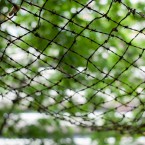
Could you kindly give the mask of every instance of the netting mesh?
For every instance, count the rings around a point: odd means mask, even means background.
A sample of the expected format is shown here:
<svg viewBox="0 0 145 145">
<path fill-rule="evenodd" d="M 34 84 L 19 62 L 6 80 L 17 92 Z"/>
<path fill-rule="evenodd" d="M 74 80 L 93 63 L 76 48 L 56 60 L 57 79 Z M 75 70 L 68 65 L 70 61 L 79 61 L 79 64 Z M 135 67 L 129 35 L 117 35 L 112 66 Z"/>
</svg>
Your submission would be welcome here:
<svg viewBox="0 0 145 145">
<path fill-rule="evenodd" d="M 143 134 L 145 122 L 144 119 L 145 72 L 144 63 L 144 41 L 145 36 L 144 29 L 144 14 L 136 8 L 130 7 L 129 1 L 111 1 L 105 2 L 101 5 L 99 1 L 92 0 L 88 1 L 87 0 L 81 1 L 77 0 L 67 1 L 46 0 L 42 1 L 29 1 L 25 0 L 19 1 L 12 1 L 8 0 L 7 5 L 16 9 L 15 11 L 11 11 L 12 16 L 8 16 L 7 12 L 5 12 L 6 7 L 2 8 L 0 14 L 0 81 L 1 110 L 0 113 L 0 133 L 3 134 L 8 130 L 13 133 L 24 132 L 19 128 L 23 128 L 20 124 L 22 118 L 18 114 L 24 112 L 37 112 L 44 115 L 46 120 L 57 121 L 64 121 L 71 124 L 96 131 L 102 131 L 109 130 L 118 131 L 122 133 Z M 67 10 L 65 3 L 69 6 Z M 18 129 L 12 130 L 14 126 Z"/>
</svg>

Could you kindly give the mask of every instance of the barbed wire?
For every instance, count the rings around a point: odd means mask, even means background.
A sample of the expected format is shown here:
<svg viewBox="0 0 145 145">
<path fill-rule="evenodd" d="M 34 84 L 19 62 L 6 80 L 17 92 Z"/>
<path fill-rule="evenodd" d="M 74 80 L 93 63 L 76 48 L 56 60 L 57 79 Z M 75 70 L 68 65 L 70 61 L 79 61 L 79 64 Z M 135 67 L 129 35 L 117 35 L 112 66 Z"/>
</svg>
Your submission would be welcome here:
<svg viewBox="0 0 145 145">
<path fill-rule="evenodd" d="M 144 74 L 145 70 L 140 66 L 139 60 L 143 64 L 145 48 L 141 45 L 133 42 L 141 35 L 144 36 L 144 27 L 140 29 L 134 28 L 126 24 L 126 20 L 134 15 L 134 19 L 144 19 L 144 14 L 126 4 L 120 0 L 113 0 L 104 5 L 106 9 L 105 13 L 91 6 L 92 3 L 98 3 L 94 0 L 91 0 L 85 3 L 77 0 L 70 1 L 70 4 L 76 4 L 78 8 L 72 14 L 70 11 L 70 17 L 66 17 L 63 13 L 58 12 L 47 7 L 49 1 L 46 0 L 40 5 L 31 1 L 22 0 L 19 5 L 9 0 L 7 1 L 14 8 L 18 8 L 14 11 L 12 16 L 8 16 L 6 13 L 0 12 L 4 19 L 0 23 L 0 38 L 3 43 L 0 53 L 0 70 L 1 74 L 0 85 L 2 101 L 4 98 L 11 102 L 8 111 L 3 114 L 0 126 L 0 134 L 4 134 L 4 129 L 9 127 L 9 121 L 14 119 L 11 115 L 15 113 L 15 109 L 19 106 L 18 112 L 31 110 L 33 111 L 46 114 L 50 116 L 54 119 L 66 121 L 77 126 L 88 128 L 97 131 L 104 131 L 111 130 L 123 133 L 138 134 L 144 134 L 144 101 L 143 97 L 145 94 L 144 79 L 140 79 L 132 75 L 136 69 L 140 74 Z M 27 60 L 16 60 L 9 51 L 14 48 L 19 50 L 26 55 Z M 94 16 L 91 20 L 83 21 L 86 23 L 80 23 L 75 19 L 83 12 L 87 15 L 86 10 Z M 17 36 L 2 28 L 5 25 L 12 25 L 14 29 L 20 29 L 26 32 Z M 117 3 L 125 15 L 120 16 L 118 20 L 113 17 L 112 12 Z M 35 26 L 31 26 L 27 20 L 21 20 L 24 22 L 19 24 L 18 18 L 26 14 L 36 22 Z M 121 31 L 131 32 L 135 34 L 130 40 L 121 35 Z M 111 24 L 107 30 L 100 26 L 93 27 L 95 22 Z M 48 53 L 52 47 L 56 48 L 59 53 L 56 57 Z M 110 45 L 113 42 L 117 42 L 116 50 L 112 49 Z M 103 54 L 111 57 L 105 59 L 101 59 Z M 56 18 L 64 24 L 54 21 L 51 18 Z M 45 16 L 45 12 L 52 16 L 49 18 Z M 50 71 L 53 71 L 57 74 L 46 74 Z M 84 48 L 79 47 L 84 40 Z M 90 46 L 86 48 L 85 44 L 86 40 Z M 129 56 L 129 53 L 136 53 L 135 56 Z M 34 13 L 30 8 L 38 10 Z M 25 106 L 25 110 L 21 110 L 21 106 Z M 9 97 L 11 93 L 15 97 Z M 80 97 L 84 101 L 78 101 Z M 55 92 L 54 96 L 51 92 L 51 91 Z M 70 29 L 72 24 L 74 28 Z M 36 46 L 36 43 L 42 43 Z M 107 66 L 103 65 L 104 61 Z M 111 60 L 113 56 L 115 60 Z M 128 116 L 130 112 L 132 116 Z M 99 39 L 97 35 L 101 36 Z M 47 36 L 51 34 L 53 36 Z M 112 63 L 106 63 L 107 61 Z M 65 32 L 65 37 L 63 36 Z"/>
</svg>

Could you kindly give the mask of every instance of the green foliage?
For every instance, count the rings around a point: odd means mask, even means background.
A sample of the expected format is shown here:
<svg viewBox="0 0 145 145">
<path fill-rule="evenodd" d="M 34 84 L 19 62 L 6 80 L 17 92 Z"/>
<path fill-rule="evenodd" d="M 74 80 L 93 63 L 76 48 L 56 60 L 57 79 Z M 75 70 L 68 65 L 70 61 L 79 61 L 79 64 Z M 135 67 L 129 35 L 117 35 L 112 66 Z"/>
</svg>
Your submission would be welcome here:
<svg viewBox="0 0 145 145">
<path fill-rule="evenodd" d="M 3 137 L 42 138 L 52 138 L 58 144 L 75 144 L 73 139 L 76 134 L 86 135 L 92 139 L 92 141 L 97 140 L 99 145 L 107 144 L 107 138 L 113 137 L 115 140 L 115 145 L 119 145 L 122 137 L 120 126 L 131 124 L 135 127 L 144 123 L 142 116 L 144 111 L 144 98 L 137 92 L 141 89 L 144 94 L 144 83 L 141 77 L 135 75 L 135 71 L 145 65 L 144 58 L 144 45 L 143 34 L 140 30 L 144 27 L 144 19 L 137 13 L 143 11 L 145 5 L 140 2 L 134 4 L 127 0 L 124 5 L 118 2 L 113 2 L 111 8 L 109 9 L 111 1 L 106 1 L 105 5 L 100 1 L 94 1 L 89 5 L 90 9 L 86 6 L 87 0 L 78 1 L 72 0 L 54 0 L 44 1 L 33 0 L 32 4 L 27 1 L 23 2 L 21 8 L 16 15 L 5 22 L 3 16 L 7 16 L 12 6 L 9 2 L 0 0 L 0 63 L 0 72 L 1 76 L 0 85 L 0 94 L 9 98 L 12 102 L 13 109 L 9 110 L 6 106 L 0 109 L 0 117 L 3 117 L 5 113 L 10 111 L 10 114 L 16 114 L 33 111 L 46 114 L 53 118 L 46 117 L 38 119 L 36 123 L 24 126 L 19 128 L 16 123 L 20 123 L 22 118 L 10 123 L 6 123 L 3 133 Z M 93 118 L 88 118 L 89 114 L 94 114 L 100 111 L 104 115 L 100 118 L 103 120 L 102 125 L 98 127 L 102 128 L 102 132 L 95 129 L 91 131 L 79 126 L 77 131 L 69 127 L 63 128 L 60 122 L 65 120 L 71 124 L 83 126 L 88 121 L 94 125 L 96 125 L 98 115 Z M 132 110 L 133 114 L 133 118 L 126 120 L 125 116 L 116 109 L 124 107 L 136 98 L 139 102 L 140 108 L 136 104 Z M 133 9 L 138 9 L 134 15 L 125 5 Z M 9 94 L 13 89 L 15 93 L 14 98 L 10 98 Z M 17 98 L 21 98 L 16 104 L 12 101 Z M 5 120 L 0 120 L 1 127 Z M 19 5 L 22 1 L 15 1 Z M 62 139 L 69 138 L 69 142 Z M 144 127 L 140 130 L 144 133 Z"/>
</svg>

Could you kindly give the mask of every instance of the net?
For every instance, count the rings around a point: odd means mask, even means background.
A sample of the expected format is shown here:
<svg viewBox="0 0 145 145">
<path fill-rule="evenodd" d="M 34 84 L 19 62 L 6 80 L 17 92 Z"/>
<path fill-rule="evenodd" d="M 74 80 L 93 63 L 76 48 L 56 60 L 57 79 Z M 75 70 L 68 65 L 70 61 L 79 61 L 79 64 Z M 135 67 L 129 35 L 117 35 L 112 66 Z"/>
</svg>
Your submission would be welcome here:
<svg viewBox="0 0 145 145">
<path fill-rule="evenodd" d="M 53 125 L 56 121 L 60 126 L 60 122 L 64 122 L 81 128 L 85 128 L 94 131 L 115 131 L 120 133 L 139 134 L 144 134 L 145 121 L 144 106 L 145 84 L 144 41 L 145 36 L 144 29 L 144 15 L 143 10 L 144 4 L 141 3 L 133 4 L 129 1 L 114 0 L 106 1 L 85 0 L 79 1 L 80 0 L 64 1 L 50 0 L 36 1 L 38 0 L 28 1 L 24 0 L 20 1 L 9 1 L 3 2 L 1 0 L 0 25 L 0 94 L 1 98 L 0 115 L 0 135 L 9 136 L 19 134 L 19 136 L 26 136 L 27 132 L 22 122 L 22 113 L 26 112 L 28 113 L 32 112 L 41 114 L 43 119 L 47 121 L 46 125 Z M 38 116 L 39 123 L 38 128 L 45 127 L 44 122 Z M 33 117 L 30 115 L 26 120 Z"/>
</svg>

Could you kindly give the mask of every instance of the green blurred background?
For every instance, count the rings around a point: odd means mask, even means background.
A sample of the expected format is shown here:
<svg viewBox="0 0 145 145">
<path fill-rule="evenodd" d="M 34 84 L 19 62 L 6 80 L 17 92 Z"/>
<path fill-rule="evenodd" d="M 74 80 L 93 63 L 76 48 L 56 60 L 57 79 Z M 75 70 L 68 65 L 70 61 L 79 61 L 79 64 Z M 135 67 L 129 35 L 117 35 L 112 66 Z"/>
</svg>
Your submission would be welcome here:
<svg viewBox="0 0 145 145">
<path fill-rule="evenodd" d="M 104 145 L 109 144 L 119 145 L 124 143 L 137 145 L 142 144 L 145 140 L 144 136 L 144 107 L 145 95 L 144 90 L 145 86 L 144 82 L 145 76 L 144 46 L 145 44 L 144 25 L 144 9 L 145 5 L 144 1 L 133 1 L 125 0 L 121 2 L 106 0 L 99 1 L 97 0 L 80 0 L 82 1 L 74 0 L 26 0 L 22 1 L 18 0 L 12 1 L 1 1 L 0 2 L 0 98 L 0 134 L 3 139 L 30 139 L 24 142 L 21 140 L 19 144 L 36 144 L 81 145 Z M 13 7 L 12 2 L 20 6 L 20 10 L 11 17 L 7 16 Z"/>
</svg>

